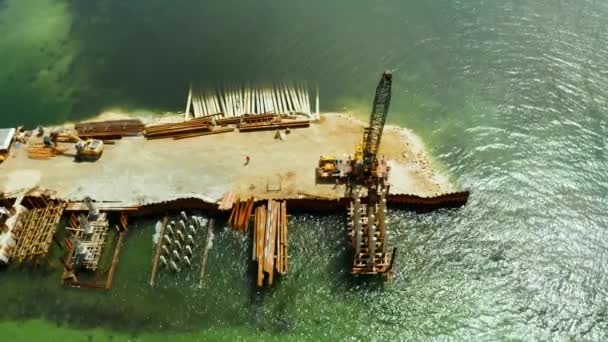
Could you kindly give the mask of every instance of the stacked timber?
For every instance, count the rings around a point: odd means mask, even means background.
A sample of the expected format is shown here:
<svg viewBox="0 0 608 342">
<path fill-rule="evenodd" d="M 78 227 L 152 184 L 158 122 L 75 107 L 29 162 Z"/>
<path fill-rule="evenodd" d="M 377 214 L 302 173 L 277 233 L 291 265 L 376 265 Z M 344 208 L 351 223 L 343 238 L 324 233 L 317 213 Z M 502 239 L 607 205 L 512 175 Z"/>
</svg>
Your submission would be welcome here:
<svg viewBox="0 0 608 342">
<path fill-rule="evenodd" d="M 119 139 L 125 136 L 137 136 L 141 134 L 144 128 L 144 124 L 138 119 L 129 119 L 125 120 L 116 120 L 96 122 L 88 122 L 75 124 L 75 128 L 78 136 L 82 138 L 103 139 Z"/>
<path fill-rule="evenodd" d="M 253 199 L 250 199 L 246 201 L 237 201 L 233 208 L 230 216 L 228 222 L 233 229 L 237 231 L 247 232 L 248 230 L 249 223 L 253 209 L 254 202 Z"/>
<path fill-rule="evenodd" d="M 263 287 L 265 276 L 267 274 L 269 286 L 273 284 L 274 273 L 275 269 L 281 276 L 287 273 L 287 218 L 286 201 L 279 201 L 269 200 L 267 206 L 262 205 L 257 207 L 255 211 L 255 217 L 253 243 L 253 252 L 252 259 L 258 263 L 257 283 L 258 287 Z"/>
<path fill-rule="evenodd" d="M 218 209 L 221 210 L 229 210 L 233 208 L 234 202 L 238 199 L 234 193 L 232 192 L 226 192 L 221 199 L 218 204 Z"/>
<path fill-rule="evenodd" d="M 148 126 L 145 127 L 144 134 L 147 139 L 152 139 L 171 138 L 189 134 L 208 132 L 211 131 L 211 120 L 207 118 L 200 118 L 187 121 L 175 123 L 160 124 Z"/>
<path fill-rule="evenodd" d="M 67 148 L 52 147 L 46 146 L 42 144 L 36 144 L 28 147 L 28 158 L 32 159 L 41 160 L 48 160 L 54 157 L 67 151 Z"/>
</svg>

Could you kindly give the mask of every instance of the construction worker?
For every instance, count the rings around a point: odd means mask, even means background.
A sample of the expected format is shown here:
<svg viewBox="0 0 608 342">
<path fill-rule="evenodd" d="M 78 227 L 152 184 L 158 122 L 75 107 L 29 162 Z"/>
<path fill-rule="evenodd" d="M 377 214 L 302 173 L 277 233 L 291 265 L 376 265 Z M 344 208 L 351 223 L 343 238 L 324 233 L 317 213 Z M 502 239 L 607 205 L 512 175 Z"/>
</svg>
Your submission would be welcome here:
<svg viewBox="0 0 608 342">
<path fill-rule="evenodd" d="M 247 155 L 245 158 L 246 160 L 244 165 L 247 166 L 250 162 L 250 156 Z"/>
<path fill-rule="evenodd" d="M 54 144 L 51 137 L 49 136 L 44 136 L 43 141 L 45 147 L 54 147 Z"/>
</svg>

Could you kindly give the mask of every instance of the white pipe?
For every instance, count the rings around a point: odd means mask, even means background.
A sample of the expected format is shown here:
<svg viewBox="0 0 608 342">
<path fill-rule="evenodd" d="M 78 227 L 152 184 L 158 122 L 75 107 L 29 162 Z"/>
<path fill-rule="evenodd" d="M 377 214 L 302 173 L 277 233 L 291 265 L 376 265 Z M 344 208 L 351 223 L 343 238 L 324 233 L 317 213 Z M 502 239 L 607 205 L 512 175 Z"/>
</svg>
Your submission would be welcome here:
<svg viewBox="0 0 608 342">
<path fill-rule="evenodd" d="M 317 120 L 320 119 L 320 113 L 319 96 L 319 88 L 317 83 L 316 90 L 316 114 Z"/>
<path fill-rule="evenodd" d="M 185 112 L 185 116 L 184 120 L 188 120 L 190 116 L 190 112 L 192 99 L 192 86 L 190 85 L 188 93 L 187 103 Z"/>
</svg>

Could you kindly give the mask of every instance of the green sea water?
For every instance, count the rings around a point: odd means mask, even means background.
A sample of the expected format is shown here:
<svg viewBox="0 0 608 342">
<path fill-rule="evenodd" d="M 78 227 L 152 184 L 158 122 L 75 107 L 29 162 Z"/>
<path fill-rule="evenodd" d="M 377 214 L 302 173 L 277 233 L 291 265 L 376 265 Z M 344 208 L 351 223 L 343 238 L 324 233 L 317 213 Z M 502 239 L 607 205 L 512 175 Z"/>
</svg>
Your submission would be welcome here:
<svg viewBox="0 0 608 342">
<path fill-rule="evenodd" d="M 257 291 L 249 264 L 250 240 L 218 224 L 205 284 L 199 289 L 197 276 L 162 279 L 159 288 L 151 290 L 147 283 L 152 253 L 153 221 L 137 221 L 126 238 L 112 292 L 60 288 L 58 265 L 55 270 L 8 269 L 0 273 L 0 333 L 10 341 L 311 340 L 483 340 L 556 340 L 605 341 L 608 337 L 608 171 L 607 139 L 608 125 L 608 2 L 587 0 L 423 1 L 375 0 L 293 1 L 97 0 L 0 0 L 0 125 L 33 125 L 85 118 L 113 108 L 142 113 L 184 110 L 188 82 L 194 81 L 212 86 L 284 80 L 305 80 L 320 87 L 322 111 L 347 111 L 365 119 L 371 108 L 374 87 L 383 69 L 394 70 L 394 93 L 389 122 L 413 128 L 423 138 L 434 158 L 465 188 L 473 190 L 467 207 L 422 214 L 396 210 L 389 213 L 394 245 L 399 249 L 393 282 L 387 284 L 350 278 L 342 213 L 319 216 L 300 214 L 290 217 L 290 271 L 273 290 Z"/>
</svg>

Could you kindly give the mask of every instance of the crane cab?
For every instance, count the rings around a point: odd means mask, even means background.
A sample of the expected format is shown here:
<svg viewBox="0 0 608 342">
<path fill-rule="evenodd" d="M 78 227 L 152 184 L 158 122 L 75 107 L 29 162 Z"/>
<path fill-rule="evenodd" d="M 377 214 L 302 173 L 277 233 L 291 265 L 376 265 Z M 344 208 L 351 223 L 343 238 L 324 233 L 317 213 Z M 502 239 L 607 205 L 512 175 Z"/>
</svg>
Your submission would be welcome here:
<svg viewBox="0 0 608 342">
<path fill-rule="evenodd" d="M 328 181 L 336 177 L 339 177 L 340 172 L 338 166 L 338 160 L 336 157 L 328 155 L 322 155 L 319 160 L 318 166 L 316 170 L 317 179 L 321 181 Z"/>
<path fill-rule="evenodd" d="M 104 144 L 102 140 L 89 139 L 85 141 L 80 139 L 75 146 L 77 151 L 76 156 L 76 161 L 95 161 L 99 159 L 103 153 L 104 148 Z"/>
</svg>

